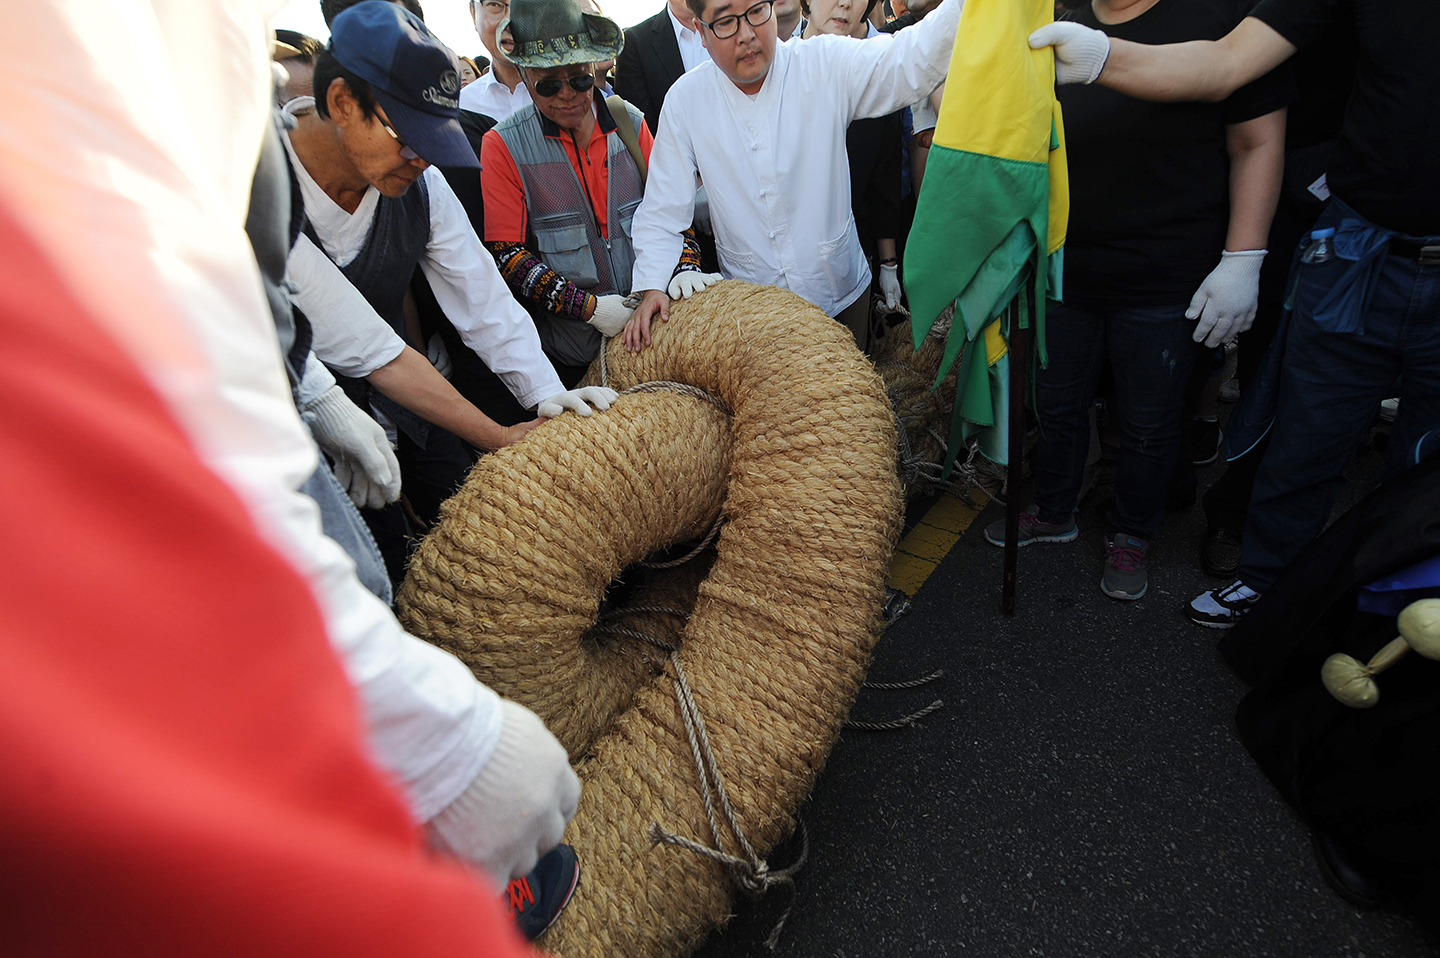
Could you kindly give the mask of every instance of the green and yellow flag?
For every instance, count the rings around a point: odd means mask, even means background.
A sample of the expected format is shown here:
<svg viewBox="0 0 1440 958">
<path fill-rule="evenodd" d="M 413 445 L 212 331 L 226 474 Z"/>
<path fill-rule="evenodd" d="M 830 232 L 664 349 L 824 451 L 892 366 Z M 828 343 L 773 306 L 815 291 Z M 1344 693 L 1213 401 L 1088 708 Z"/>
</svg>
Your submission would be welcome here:
<svg viewBox="0 0 1440 958">
<path fill-rule="evenodd" d="M 944 97 L 905 255 L 905 281 L 917 350 L 942 311 L 953 302 L 956 307 L 936 385 L 958 360 L 956 401 L 946 465 L 951 466 L 960 448 L 977 434 L 982 454 L 1003 465 L 1007 460 L 1009 362 L 1004 310 L 1028 280 L 1034 286 L 1034 310 L 1022 309 L 1021 325 L 1035 331 L 1036 354 L 1045 363 L 1043 320 L 1046 297 L 1059 300 L 1061 264 L 1068 210 L 1068 186 L 1060 109 L 1054 92 L 1054 66 L 1052 49 L 1030 50 L 1026 39 L 1033 30 L 1053 19 L 1053 0 L 966 0 L 953 51 Z"/>
</svg>

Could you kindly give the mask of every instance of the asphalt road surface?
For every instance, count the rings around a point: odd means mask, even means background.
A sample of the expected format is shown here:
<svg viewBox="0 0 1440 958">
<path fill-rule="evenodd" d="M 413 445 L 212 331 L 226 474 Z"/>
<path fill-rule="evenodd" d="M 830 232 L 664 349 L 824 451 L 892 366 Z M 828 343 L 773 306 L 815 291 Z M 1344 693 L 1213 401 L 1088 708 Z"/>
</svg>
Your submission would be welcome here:
<svg viewBox="0 0 1440 958">
<path fill-rule="evenodd" d="M 1193 595 L 1218 583 L 1200 571 L 1196 549 L 1204 529 L 1200 508 L 1169 516 L 1152 547 L 1149 595 L 1137 602 L 1117 602 L 1099 592 L 1105 488 L 1082 503 L 1080 540 L 1067 544 L 1039 543 L 1020 550 L 1018 605 L 1013 619 L 1000 615 L 1001 550 L 983 540 L 982 526 L 1004 515 L 993 503 L 963 529 L 929 544 L 934 567 L 914 596 L 913 606 L 882 638 L 869 676 L 876 681 L 907 680 L 944 668 L 944 678 L 912 691 L 862 690 L 851 718 L 881 722 L 941 699 L 943 708 L 902 732 L 845 731 L 802 814 L 809 836 L 809 855 L 774 955 L 797 958 L 893 955 L 976 956 L 1194 956 L 1206 958 L 1281 956 L 1416 956 L 1437 954 L 1436 940 L 1404 910 L 1360 911 L 1331 892 L 1314 865 L 1306 831 L 1245 752 L 1233 731 L 1233 710 L 1245 690 L 1214 651 L 1219 632 L 1190 625 L 1180 610 Z M 765 954 L 761 944 L 784 909 L 779 890 L 760 902 L 738 898 L 733 921 L 701 947 L 705 958 Z M 1349 500 L 1363 493 L 1379 465 L 1372 452 L 1354 466 Z M 794 859 L 799 843 L 791 840 L 770 856 L 776 868 Z M 1202 488 L 1220 472 L 1213 466 L 1201 472 Z M 928 501 L 911 510 L 912 523 L 930 507 Z"/>
</svg>

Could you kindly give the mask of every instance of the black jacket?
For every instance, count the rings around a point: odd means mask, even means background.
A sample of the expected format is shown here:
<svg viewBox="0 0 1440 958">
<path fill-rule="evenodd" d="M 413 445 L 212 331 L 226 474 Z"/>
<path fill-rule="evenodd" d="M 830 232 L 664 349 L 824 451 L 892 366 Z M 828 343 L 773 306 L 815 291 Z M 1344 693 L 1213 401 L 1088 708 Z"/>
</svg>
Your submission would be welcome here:
<svg viewBox="0 0 1440 958">
<path fill-rule="evenodd" d="M 652 132 L 658 134 L 659 117 L 665 96 L 672 84 L 685 72 L 682 58 L 667 9 L 662 9 L 659 13 L 626 30 L 624 47 L 616 62 L 614 87 L 616 93 L 642 111 Z"/>
</svg>

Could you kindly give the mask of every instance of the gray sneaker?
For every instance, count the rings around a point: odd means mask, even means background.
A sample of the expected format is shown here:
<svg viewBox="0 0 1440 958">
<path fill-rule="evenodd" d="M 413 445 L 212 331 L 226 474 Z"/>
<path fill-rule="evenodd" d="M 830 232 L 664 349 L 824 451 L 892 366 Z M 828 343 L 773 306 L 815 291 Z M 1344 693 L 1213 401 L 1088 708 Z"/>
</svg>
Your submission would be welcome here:
<svg viewBox="0 0 1440 958">
<path fill-rule="evenodd" d="M 1032 504 L 1021 513 L 1018 526 L 1017 546 L 1022 547 L 1035 542 L 1069 542 L 1075 540 L 1079 534 L 1078 526 L 1072 513 L 1065 523 L 1047 523 L 1038 519 L 1038 505 Z M 1003 518 L 988 525 L 984 531 L 984 537 L 992 544 L 1001 547 L 1005 546 L 1006 522 Z"/>
<path fill-rule="evenodd" d="M 1106 537 L 1107 554 L 1101 581 L 1101 589 L 1108 597 L 1124 600 L 1135 600 L 1144 596 L 1148 587 L 1147 560 L 1148 541 L 1123 534 Z"/>
</svg>

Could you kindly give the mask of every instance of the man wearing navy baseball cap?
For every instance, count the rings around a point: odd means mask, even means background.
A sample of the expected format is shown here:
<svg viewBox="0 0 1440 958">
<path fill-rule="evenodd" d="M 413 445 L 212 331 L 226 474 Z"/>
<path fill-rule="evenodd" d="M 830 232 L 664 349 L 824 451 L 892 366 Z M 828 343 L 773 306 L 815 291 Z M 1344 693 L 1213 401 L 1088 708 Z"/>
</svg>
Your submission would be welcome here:
<svg viewBox="0 0 1440 958">
<path fill-rule="evenodd" d="M 567 391 L 544 354 L 532 319 L 512 297 L 446 179 L 431 164 L 476 168 L 479 164 L 458 122 L 459 61 L 415 16 L 388 0 L 365 0 L 341 12 L 333 21 L 330 45 L 316 58 L 313 98 L 295 98 L 283 109 L 296 123 L 285 140 L 308 221 L 286 264 L 298 304 L 312 322 L 315 354 L 338 374 L 352 380 L 395 439 L 406 499 L 423 520 L 433 523 L 441 503 L 463 480 L 473 460 L 456 432 L 476 448 L 497 449 L 523 436 L 538 420 L 500 425 L 463 399 L 430 365 L 448 366 L 438 349 L 426 360 L 428 333 L 406 308 L 406 296 L 418 265 L 461 346 L 473 351 L 500 379 L 518 404 L 543 419 L 570 410 L 589 416 L 591 403 L 605 409 L 616 393 L 596 387 Z M 391 517 L 367 516 L 378 539 L 404 542 L 403 511 Z"/>
<path fill-rule="evenodd" d="M 403 144 L 402 157 L 406 151 L 432 165 L 479 167 L 479 163 L 460 127 L 458 101 L 460 82 L 458 57 L 431 34 L 422 21 L 396 4 L 370 0 L 347 9 L 333 21 L 329 49 L 339 66 L 365 82 Z"/>
</svg>

